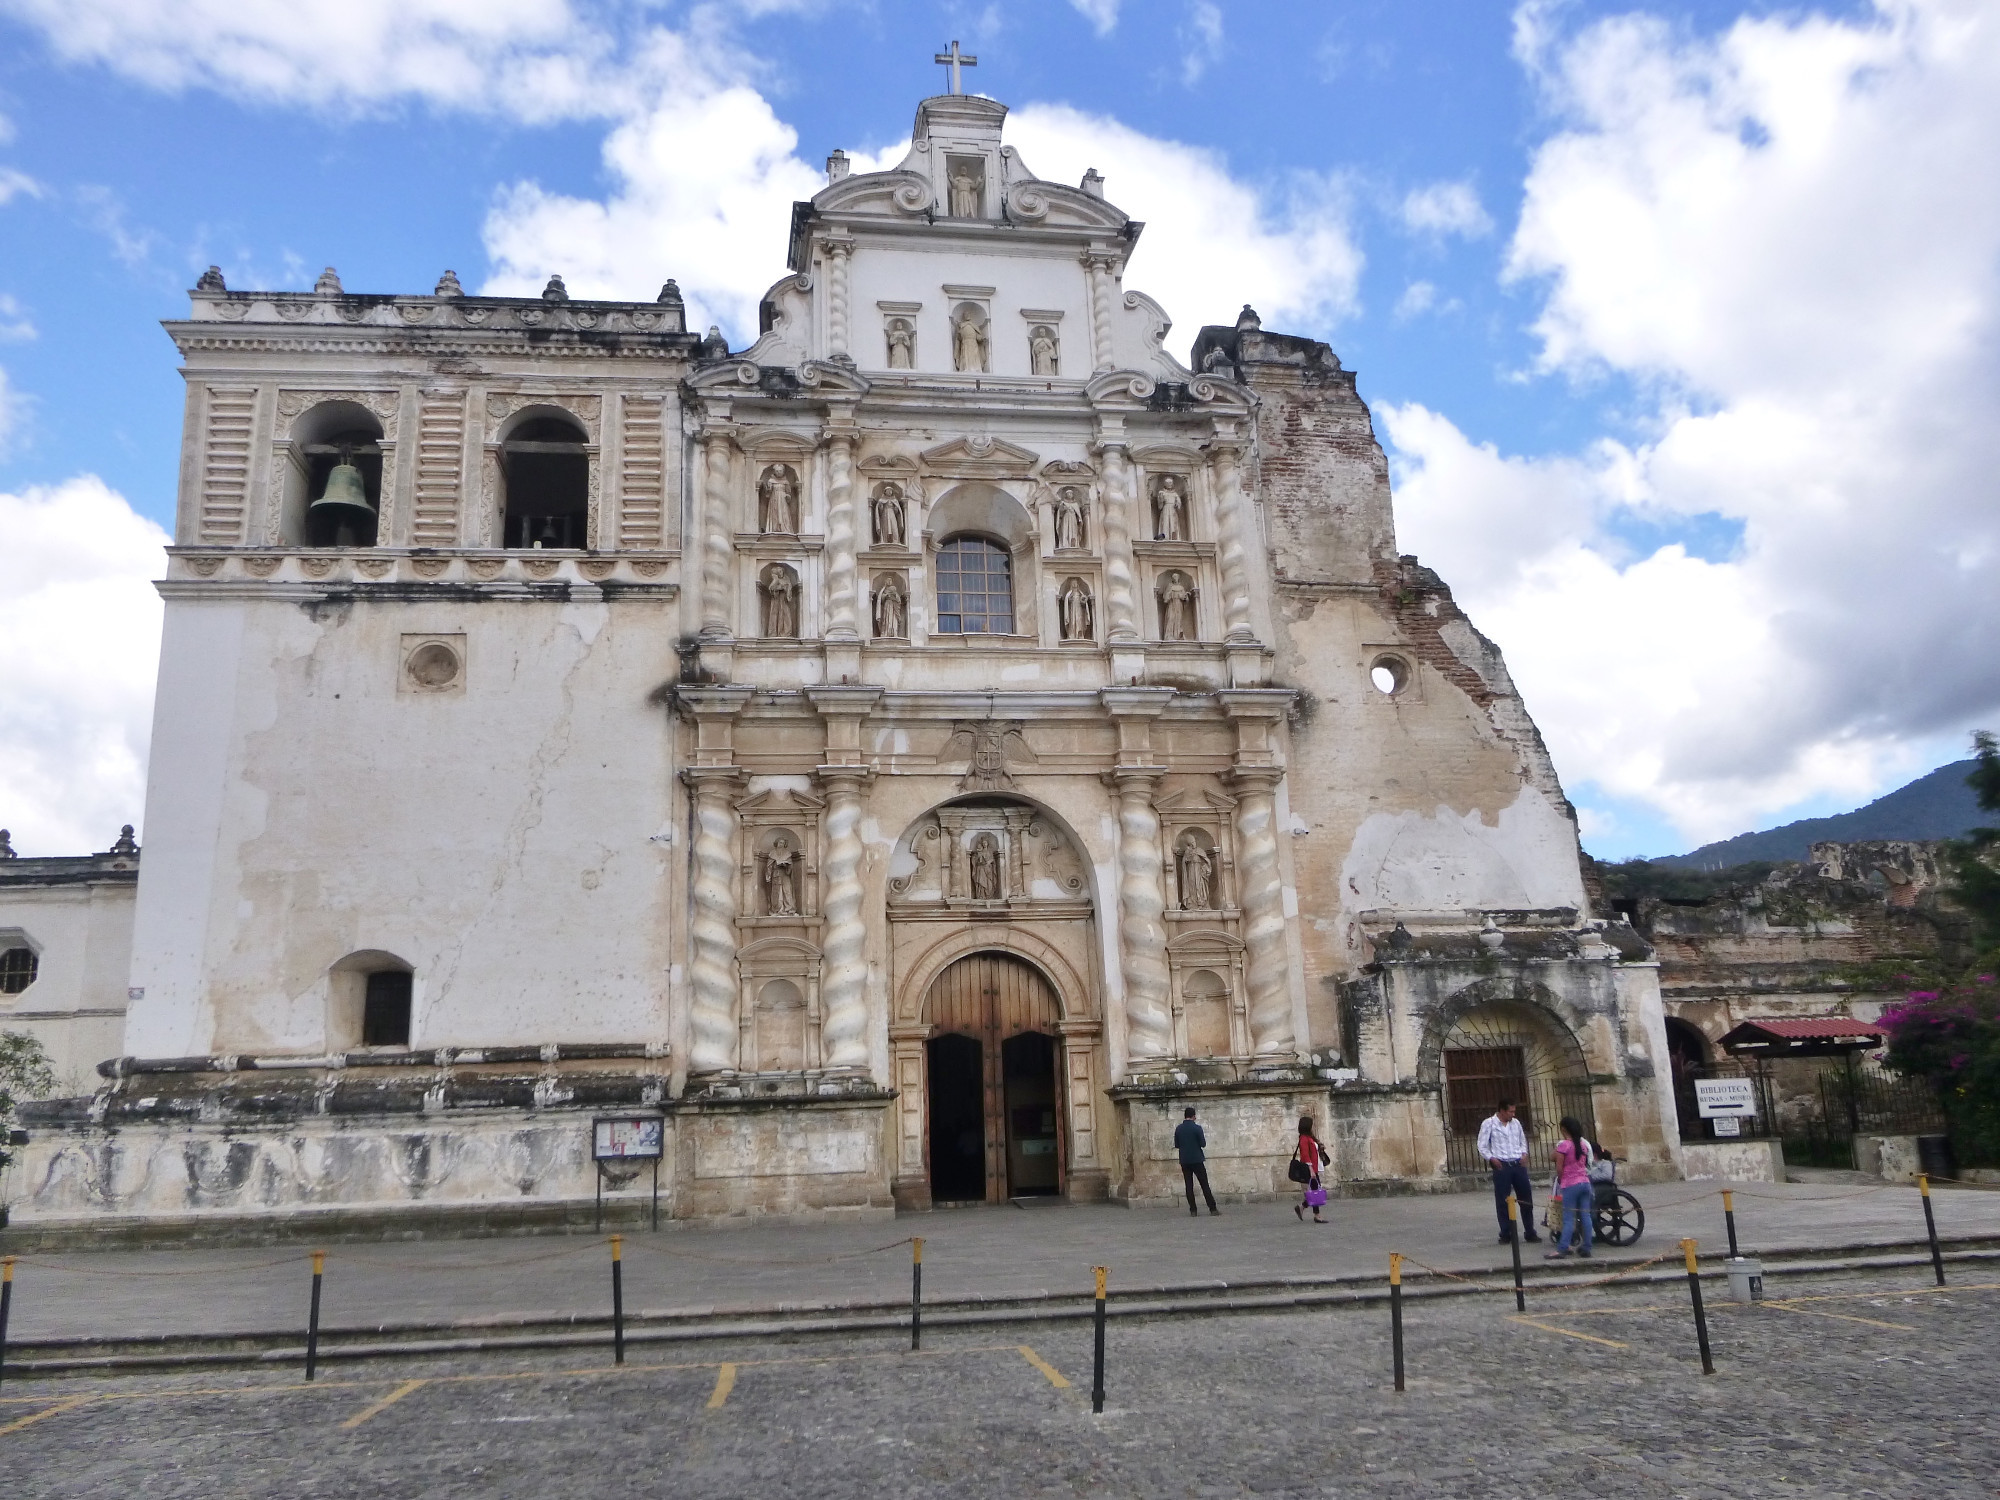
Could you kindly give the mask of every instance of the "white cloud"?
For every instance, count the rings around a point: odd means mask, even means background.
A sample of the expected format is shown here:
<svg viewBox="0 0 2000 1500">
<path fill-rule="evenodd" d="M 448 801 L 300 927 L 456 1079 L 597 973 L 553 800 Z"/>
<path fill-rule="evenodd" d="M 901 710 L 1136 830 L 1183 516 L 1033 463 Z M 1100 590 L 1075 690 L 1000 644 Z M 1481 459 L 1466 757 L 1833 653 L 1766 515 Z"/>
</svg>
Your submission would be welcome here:
<svg viewBox="0 0 2000 1500">
<path fill-rule="evenodd" d="M 0 367 L 0 456 L 4 456 L 11 450 L 12 440 L 24 419 L 28 399 L 15 390 L 5 369 Z"/>
<path fill-rule="evenodd" d="M 1643 439 L 1538 459 L 1503 457 L 1421 407 L 1383 413 L 1403 473 L 1399 528 L 1501 642 L 1567 776 L 1661 808 L 1692 841 L 1733 832 L 1808 796 L 1863 797 L 1908 770 L 1915 751 L 2000 715 L 2000 515 L 1991 501 L 2000 448 L 2000 195 L 1967 188 L 2000 177 L 2000 15 L 1969 0 L 1897 0 L 1870 18 L 1749 18 L 1708 39 L 1635 15 L 1556 35 L 1540 10 L 1524 17 L 1523 45 L 1562 124 L 1533 154 L 1511 274 L 1547 287 L 1537 326 L 1543 370 L 1581 377 L 1611 371 L 1635 379 L 1654 411 Z M 1705 562 L 1672 545 L 1634 559 L 1618 536 L 1626 518 L 1667 524 L 1714 513 L 1742 524 L 1742 545 L 1727 561 Z"/>
<path fill-rule="evenodd" d="M 16 298 L 8 294 L 0 293 L 0 342 L 27 341 L 37 337 L 37 330 Z"/>
<path fill-rule="evenodd" d="M 1109 36 L 1117 25 L 1121 0 L 1070 0 L 1071 6 L 1089 21 L 1100 37 Z"/>
<path fill-rule="evenodd" d="M 1221 9 L 1211 0 L 1193 0 L 1177 32 L 1183 49 L 1182 64 L 1182 83 L 1190 88 L 1197 84 L 1222 48 L 1224 36 L 1224 18 Z"/>
<path fill-rule="evenodd" d="M 1456 298 L 1440 298 L 1439 288 L 1428 280 L 1417 280 L 1409 283 L 1396 302 L 1392 315 L 1397 322 L 1405 321 L 1432 312 L 1446 313 L 1458 310 L 1463 306 Z"/>
<path fill-rule="evenodd" d="M 1469 239 L 1482 237 L 1492 231 L 1493 223 L 1480 201 L 1476 190 L 1467 181 L 1445 181 L 1410 190 L 1400 206 L 1399 215 L 1405 227 L 1414 233 L 1438 239 L 1456 235 Z"/>
<path fill-rule="evenodd" d="M 162 608 L 149 580 L 161 573 L 167 536 L 92 475 L 0 498 L 0 641 L 0 703 L 0 819 L 22 854 L 72 854 L 107 848 L 121 823 L 140 821 Z"/>
<path fill-rule="evenodd" d="M 40 184 L 30 176 L 14 168 L 0 167 L 0 205 L 4 205 L 16 196 L 41 197 L 43 192 Z"/>
</svg>

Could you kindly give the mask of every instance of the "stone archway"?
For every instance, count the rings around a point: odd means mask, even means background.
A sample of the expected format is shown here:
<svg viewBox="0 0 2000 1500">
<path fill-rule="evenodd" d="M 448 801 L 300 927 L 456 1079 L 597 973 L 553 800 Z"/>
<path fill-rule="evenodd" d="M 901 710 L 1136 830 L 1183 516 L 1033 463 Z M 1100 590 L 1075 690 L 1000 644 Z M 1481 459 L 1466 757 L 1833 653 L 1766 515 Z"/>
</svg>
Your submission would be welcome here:
<svg viewBox="0 0 2000 1500">
<path fill-rule="evenodd" d="M 933 1201 L 990 1201 L 1061 1194 L 1064 1169 L 1058 1053 L 1058 1007 L 1053 989 L 1039 969 L 1010 953 L 985 949 L 956 960 L 934 981 L 924 1007 L 933 1032 L 925 1043 L 929 1183 Z"/>
<path fill-rule="evenodd" d="M 978 1197 L 990 1200 L 1029 1193 L 1095 1198 L 1108 1192 L 1109 1174 L 1099 1151 L 1103 1030 L 1098 971 L 1101 961 L 1088 864 L 1069 829 L 1047 809 L 1020 797 L 987 794 L 963 797 L 930 809 L 906 830 L 891 861 L 886 897 L 892 974 L 891 1043 L 898 1115 L 897 1202 L 908 1207 L 928 1206 L 940 1181 L 938 1151 L 957 1148 L 977 1127 Z M 934 1068 L 961 1080 L 976 1066 L 980 1080 L 978 1119 L 931 1120 L 934 1103 L 964 1095 L 933 1087 Z M 992 971 L 978 985 L 1015 994 L 1020 1012 L 988 1015 L 975 1005 L 979 995 L 956 993 L 983 965 Z M 941 1195 L 963 1199 L 974 1185 L 949 1172 Z M 1019 1096 L 1011 1108 L 1038 1110 L 1031 1130 L 1014 1120 L 1006 1099 L 1010 1088 Z M 977 1058 L 964 1042 L 932 1044 L 952 1035 L 977 1043 Z M 1045 1172 L 1044 1153 L 1054 1154 L 1054 1173 Z M 1045 1134 L 1041 1114 L 1055 1114 Z"/>
<path fill-rule="evenodd" d="M 1424 1060 L 1430 1081 L 1439 1087 L 1450 1172 L 1475 1172 L 1482 1166 L 1476 1143 L 1479 1126 L 1503 1098 L 1514 1101 L 1528 1137 L 1530 1171 L 1550 1168 L 1559 1119 L 1571 1115 L 1594 1137 L 1593 1082 L 1582 1047 L 1574 1032 L 1555 1010 L 1525 995 L 1466 995 L 1433 1022 Z"/>
</svg>

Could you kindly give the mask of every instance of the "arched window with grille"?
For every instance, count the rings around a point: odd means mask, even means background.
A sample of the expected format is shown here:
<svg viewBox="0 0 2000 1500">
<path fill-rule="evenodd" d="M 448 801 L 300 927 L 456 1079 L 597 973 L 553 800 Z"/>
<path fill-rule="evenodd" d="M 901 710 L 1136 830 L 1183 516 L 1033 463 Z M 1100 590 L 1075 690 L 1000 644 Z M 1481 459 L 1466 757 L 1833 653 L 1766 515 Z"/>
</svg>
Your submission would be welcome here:
<svg viewBox="0 0 2000 1500">
<path fill-rule="evenodd" d="M 941 543 L 936 560 L 938 634 L 1011 634 L 1014 630 L 1014 607 L 1010 553 L 1005 547 L 980 536 L 956 536 Z"/>
</svg>

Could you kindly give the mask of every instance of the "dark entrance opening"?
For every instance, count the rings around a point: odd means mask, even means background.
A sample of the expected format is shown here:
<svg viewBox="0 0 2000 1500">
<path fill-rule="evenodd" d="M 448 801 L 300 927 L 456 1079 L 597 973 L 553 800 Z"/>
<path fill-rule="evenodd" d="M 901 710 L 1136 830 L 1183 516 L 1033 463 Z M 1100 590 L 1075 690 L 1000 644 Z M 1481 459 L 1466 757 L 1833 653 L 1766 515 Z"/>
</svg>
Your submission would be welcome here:
<svg viewBox="0 0 2000 1500">
<path fill-rule="evenodd" d="M 523 423 L 503 445 L 506 504 L 503 528 L 503 546 L 514 549 L 581 549 L 587 544 L 589 461 L 583 432 L 558 418 L 540 418 Z"/>
<path fill-rule="evenodd" d="M 378 971 L 367 975 L 364 1002 L 362 1040 L 364 1046 L 408 1047 L 410 1040 L 413 987 L 413 976 L 407 971 Z"/>
<path fill-rule="evenodd" d="M 978 1201 L 987 1198 L 985 1115 L 982 1046 L 978 1038 L 948 1033 L 926 1042 L 929 1089 L 929 1138 L 932 1196 L 934 1201 Z"/>
<path fill-rule="evenodd" d="M 1009 1037 L 1002 1046 L 1007 1126 L 1007 1166 L 1010 1197 L 1055 1195 L 1060 1191 L 1054 1039 L 1037 1031 Z"/>
<path fill-rule="evenodd" d="M 1708 1062 L 1706 1039 L 1698 1029 L 1679 1018 L 1669 1017 L 1665 1022 L 1672 1082 L 1680 1132 L 1683 1139 L 1700 1139 L 1704 1134 L 1694 1082 L 1697 1077 L 1702 1076 Z"/>
</svg>

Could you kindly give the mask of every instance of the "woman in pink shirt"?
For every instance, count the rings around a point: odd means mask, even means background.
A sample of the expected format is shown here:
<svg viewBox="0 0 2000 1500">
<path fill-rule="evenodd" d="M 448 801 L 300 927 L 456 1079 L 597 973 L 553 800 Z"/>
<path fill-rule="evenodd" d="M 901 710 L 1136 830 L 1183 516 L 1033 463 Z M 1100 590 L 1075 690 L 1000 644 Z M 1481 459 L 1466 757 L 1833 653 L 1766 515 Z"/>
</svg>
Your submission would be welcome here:
<svg viewBox="0 0 2000 1500">
<path fill-rule="evenodd" d="M 1558 1122 L 1564 1138 L 1555 1145 L 1555 1193 L 1561 1200 L 1563 1215 L 1562 1233 L 1555 1246 L 1544 1258 L 1565 1258 L 1574 1253 L 1583 1258 L 1591 1258 L 1593 1189 L 1589 1176 L 1592 1154 L 1579 1121 L 1566 1115 Z"/>
</svg>

